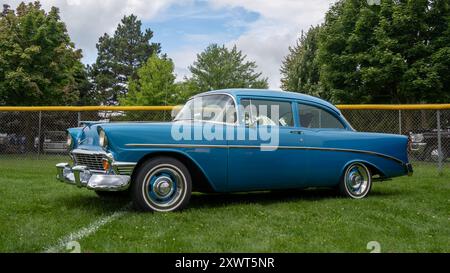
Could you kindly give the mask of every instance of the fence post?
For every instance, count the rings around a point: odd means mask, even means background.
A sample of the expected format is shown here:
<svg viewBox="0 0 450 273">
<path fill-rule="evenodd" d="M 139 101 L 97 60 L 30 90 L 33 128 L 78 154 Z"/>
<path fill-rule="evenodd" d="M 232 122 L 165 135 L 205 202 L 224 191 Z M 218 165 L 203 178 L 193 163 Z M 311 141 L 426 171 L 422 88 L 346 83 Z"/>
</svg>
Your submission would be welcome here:
<svg viewBox="0 0 450 273">
<path fill-rule="evenodd" d="M 40 155 L 41 145 L 42 138 L 41 134 L 42 118 L 42 111 L 39 111 L 38 126 L 38 141 L 37 145 L 38 153 L 38 159 Z"/>
<path fill-rule="evenodd" d="M 79 127 L 81 122 L 81 113 L 79 110 L 77 113 L 77 127 Z"/>
<path fill-rule="evenodd" d="M 437 110 L 437 121 L 438 139 L 438 173 L 441 174 L 442 174 L 442 154 L 443 156 L 442 149 L 441 132 L 441 123 L 440 114 L 440 110 Z"/>
<path fill-rule="evenodd" d="M 399 112 L 399 121 L 398 119 L 399 123 L 399 134 L 402 134 L 402 113 L 400 109 L 398 110 Z"/>
</svg>

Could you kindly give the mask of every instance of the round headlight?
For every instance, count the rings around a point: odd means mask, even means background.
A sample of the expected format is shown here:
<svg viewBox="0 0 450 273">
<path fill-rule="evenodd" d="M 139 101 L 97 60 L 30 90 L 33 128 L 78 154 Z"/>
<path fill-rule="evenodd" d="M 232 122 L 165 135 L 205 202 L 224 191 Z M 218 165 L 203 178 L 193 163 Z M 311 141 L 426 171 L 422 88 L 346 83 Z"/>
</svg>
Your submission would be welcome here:
<svg viewBox="0 0 450 273">
<path fill-rule="evenodd" d="M 100 130 L 99 133 L 99 145 L 105 148 L 108 144 L 107 138 L 105 133 L 104 130 Z"/>
<path fill-rule="evenodd" d="M 67 134 L 66 147 L 67 149 L 71 149 L 73 145 L 73 139 L 70 133 Z"/>
</svg>

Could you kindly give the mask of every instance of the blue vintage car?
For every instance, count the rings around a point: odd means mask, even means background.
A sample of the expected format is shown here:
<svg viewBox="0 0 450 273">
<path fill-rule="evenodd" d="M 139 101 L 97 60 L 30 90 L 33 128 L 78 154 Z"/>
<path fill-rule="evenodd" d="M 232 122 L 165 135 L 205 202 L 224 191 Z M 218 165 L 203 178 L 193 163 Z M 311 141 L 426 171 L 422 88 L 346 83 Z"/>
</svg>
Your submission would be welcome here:
<svg viewBox="0 0 450 273">
<path fill-rule="evenodd" d="M 408 160 L 408 149 L 410 142 L 406 136 L 389 134 L 356 132 L 336 107 L 319 98 L 292 92 L 245 89 L 230 89 L 206 92 L 192 97 L 181 109 L 172 122 L 143 122 L 111 123 L 85 122 L 84 127 L 68 129 L 67 143 L 73 163 L 57 163 L 57 180 L 96 191 L 100 196 L 114 195 L 121 191 L 129 192 L 136 208 L 148 211 L 170 211 L 179 210 L 187 206 L 192 192 L 234 192 L 315 187 L 334 187 L 344 196 L 357 199 L 367 196 L 374 181 L 412 174 L 412 167 Z"/>
</svg>

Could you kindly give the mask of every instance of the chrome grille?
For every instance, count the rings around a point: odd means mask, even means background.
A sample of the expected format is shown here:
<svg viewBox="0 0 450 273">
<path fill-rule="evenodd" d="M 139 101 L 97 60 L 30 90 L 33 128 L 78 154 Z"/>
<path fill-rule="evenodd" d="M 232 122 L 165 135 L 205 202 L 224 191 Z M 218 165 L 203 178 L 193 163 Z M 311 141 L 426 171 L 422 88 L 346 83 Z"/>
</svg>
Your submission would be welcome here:
<svg viewBox="0 0 450 273">
<path fill-rule="evenodd" d="M 94 170 L 103 171 L 102 161 L 103 157 L 103 155 L 99 154 L 91 154 L 77 153 L 73 153 L 74 160 L 76 165 L 80 165 L 87 166 L 89 170 Z"/>
</svg>

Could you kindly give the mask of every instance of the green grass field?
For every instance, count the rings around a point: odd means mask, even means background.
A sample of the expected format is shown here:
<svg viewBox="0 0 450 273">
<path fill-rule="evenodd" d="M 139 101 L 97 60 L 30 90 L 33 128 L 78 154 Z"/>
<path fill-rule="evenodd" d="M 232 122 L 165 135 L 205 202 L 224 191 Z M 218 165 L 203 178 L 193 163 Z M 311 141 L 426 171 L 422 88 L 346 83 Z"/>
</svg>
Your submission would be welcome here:
<svg viewBox="0 0 450 273">
<path fill-rule="evenodd" d="M 195 194 L 188 209 L 178 213 L 140 213 L 127 207 L 127 199 L 105 200 L 98 198 L 94 192 L 55 182 L 54 164 L 66 158 L 47 156 L 38 160 L 34 157 L 0 157 L 0 252 L 41 252 L 54 247 L 53 251 L 66 252 L 65 243 L 71 240 L 70 233 L 77 238 L 83 252 L 368 252 L 367 243 L 374 240 L 380 243 L 382 252 L 450 252 L 450 173 L 438 176 L 434 165 L 416 165 L 414 177 L 403 177 L 374 185 L 372 194 L 364 200 L 353 200 L 337 197 L 330 190 L 313 190 L 216 195 Z M 104 219 L 109 221 L 93 231 L 89 228 Z M 105 217 L 115 215 L 110 219 Z"/>
</svg>

